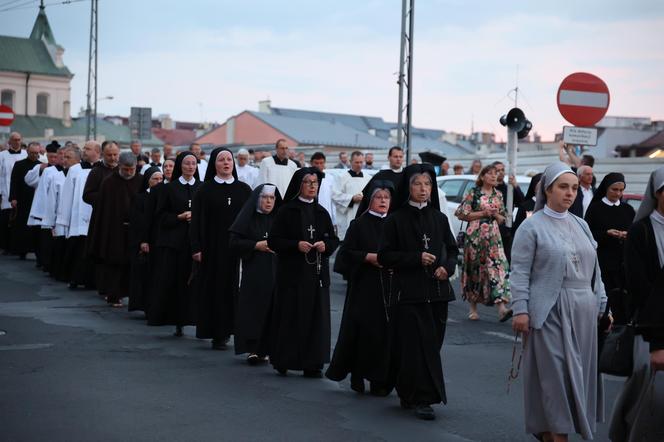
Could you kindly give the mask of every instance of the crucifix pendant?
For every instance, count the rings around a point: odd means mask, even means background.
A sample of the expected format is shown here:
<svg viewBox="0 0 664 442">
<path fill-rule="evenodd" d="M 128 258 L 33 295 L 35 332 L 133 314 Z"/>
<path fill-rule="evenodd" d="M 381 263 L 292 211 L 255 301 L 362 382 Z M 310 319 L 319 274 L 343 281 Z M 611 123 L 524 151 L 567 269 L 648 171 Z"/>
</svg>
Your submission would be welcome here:
<svg viewBox="0 0 664 442">
<path fill-rule="evenodd" d="M 228 206 L 232 205 L 231 204 L 231 199 L 232 198 L 228 197 L 227 202 Z"/>
<path fill-rule="evenodd" d="M 314 238 L 314 232 L 317 230 L 312 226 L 314 225 L 310 225 L 308 229 L 306 230 L 308 231 L 310 235 L 310 239 L 313 240 Z"/>
<path fill-rule="evenodd" d="M 574 265 L 575 268 L 578 273 L 579 269 L 580 260 L 576 252 L 572 252 L 571 261 Z"/>
<path fill-rule="evenodd" d="M 188 208 L 191 209 L 191 200 L 188 200 Z"/>
<path fill-rule="evenodd" d="M 267 239 L 268 237 L 268 232 L 265 232 L 264 238 Z"/>
<path fill-rule="evenodd" d="M 425 234 L 423 234 L 422 240 L 424 245 L 424 249 L 427 250 L 429 249 L 429 242 L 431 238 L 430 238 Z"/>
</svg>

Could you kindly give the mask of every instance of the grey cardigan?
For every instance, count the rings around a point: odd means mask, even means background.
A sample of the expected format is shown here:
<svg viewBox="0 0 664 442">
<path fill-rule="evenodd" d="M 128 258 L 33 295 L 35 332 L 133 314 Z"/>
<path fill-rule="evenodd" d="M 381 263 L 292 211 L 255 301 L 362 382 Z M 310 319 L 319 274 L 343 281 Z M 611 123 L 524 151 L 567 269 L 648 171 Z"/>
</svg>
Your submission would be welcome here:
<svg viewBox="0 0 664 442">
<path fill-rule="evenodd" d="M 543 218 L 548 216 L 542 211 L 538 211 L 520 225 L 513 242 L 510 281 L 512 299 L 511 305 L 514 315 L 529 314 L 530 318 L 530 327 L 540 329 L 561 292 L 567 258 L 564 250 L 556 245 L 560 242 L 551 230 L 547 228 Z M 598 260 L 595 264 L 595 272 L 594 293 L 597 299 L 598 316 L 606 307 L 607 298 L 602 280 Z M 589 227 L 584 220 L 570 213 L 580 225 L 596 249 L 597 244 L 592 237 Z"/>
</svg>

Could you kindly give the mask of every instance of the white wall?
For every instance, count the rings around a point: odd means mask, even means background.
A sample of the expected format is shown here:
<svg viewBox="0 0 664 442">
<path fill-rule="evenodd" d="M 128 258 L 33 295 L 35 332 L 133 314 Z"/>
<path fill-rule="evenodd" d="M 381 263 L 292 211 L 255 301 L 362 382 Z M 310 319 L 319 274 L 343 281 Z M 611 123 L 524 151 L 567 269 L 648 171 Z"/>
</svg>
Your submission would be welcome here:
<svg viewBox="0 0 664 442">
<path fill-rule="evenodd" d="M 65 107 L 64 103 L 71 100 L 71 79 L 64 77 L 47 76 L 31 74 L 28 85 L 28 106 L 27 113 L 30 117 L 36 115 L 37 106 L 36 103 L 38 93 L 47 93 L 49 96 L 47 113 L 46 116 L 63 119 Z M 13 109 L 16 115 L 26 115 L 25 93 L 26 89 L 26 74 L 10 72 L 0 72 L 0 90 L 10 89 L 14 91 L 14 103 Z"/>
</svg>

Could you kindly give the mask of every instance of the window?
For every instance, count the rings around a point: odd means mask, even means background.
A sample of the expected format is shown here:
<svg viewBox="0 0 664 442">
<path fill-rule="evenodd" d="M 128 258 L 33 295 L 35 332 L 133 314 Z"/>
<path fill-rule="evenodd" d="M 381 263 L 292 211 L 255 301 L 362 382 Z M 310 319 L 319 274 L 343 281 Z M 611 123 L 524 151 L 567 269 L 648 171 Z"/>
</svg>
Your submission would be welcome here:
<svg viewBox="0 0 664 442">
<path fill-rule="evenodd" d="M 13 110 L 14 98 L 14 94 L 15 94 L 13 90 L 2 90 L 1 92 L 0 103 L 7 106 L 11 107 Z"/>
<path fill-rule="evenodd" d="M 44 93 L 39 93 L 37 96 L 37 102 L 36 113 L 39 115 L 47 115 L 48 113 L 48 101 L 49 97 L 48 94 Z"/>
<path fill-rule="evenodd" d="M 463 197 L 463 192 L 467 180 L 457 179 L 459 180 L 445 180 L 438 183 L 440 189 L 445 192 L 448 201 L 453 202 L 460 203 Z"/>
</svg>

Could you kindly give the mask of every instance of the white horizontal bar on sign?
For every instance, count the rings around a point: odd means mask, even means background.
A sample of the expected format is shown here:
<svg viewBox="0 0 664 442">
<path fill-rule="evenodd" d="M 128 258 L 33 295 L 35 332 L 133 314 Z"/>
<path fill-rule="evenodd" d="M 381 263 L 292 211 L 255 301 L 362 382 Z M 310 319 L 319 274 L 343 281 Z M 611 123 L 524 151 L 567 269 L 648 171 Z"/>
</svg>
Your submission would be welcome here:
<svg viewBox="0 0 664 442">
<path fill-rule="evenodd" d="M 0 119 L 13 119 L 15 115 L 13 113 L 1 112 L 0 113 Z"/>
<path fill-rule="evenodd" d="M 608 101 L 609 97 L 607 93 L 587 92 L 571 90 L 561 90 L 559 96 L 559 102 L 561 105 L 582 106 L 600 108 L 608 108 Z"/>
</svg>

